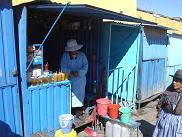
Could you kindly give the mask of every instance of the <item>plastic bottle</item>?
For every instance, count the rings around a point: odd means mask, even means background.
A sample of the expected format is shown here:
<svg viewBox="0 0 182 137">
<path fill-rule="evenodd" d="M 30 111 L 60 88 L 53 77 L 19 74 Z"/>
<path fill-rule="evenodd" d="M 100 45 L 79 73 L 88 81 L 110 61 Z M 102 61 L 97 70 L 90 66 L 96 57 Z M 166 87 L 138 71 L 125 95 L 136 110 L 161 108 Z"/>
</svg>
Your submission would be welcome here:
<svg viewBox="0 0 182 137">
<path fill-rule="evenodd" d="M 61 81 L 64 81 L 65 79 L 65 73 L 61 72 Z"/>
<path fill-rule="evenodd" d="M 62 76 L 60 71 L 57 75 L 58 79 L 57 77 L 58 82 L 61 81 L 62 81 Z"/>
<path fill-rule="evenodd" d="M 121 135 L 121 126 L 117 124 L 113 124 L 113 136 L 111 137 L 120 137 Z"/>
<path fill-rule="evenodd" d="M 126 127 L 121 127 L 121 136 L 119 137 L 130 137 L 130 129 L 129 129 Z"/>
<path fill-rule="evenodd" d="M 48 61 L 44 66 L 44 70 L 43 74 L 46 76 L 50 75 L 49 74 Z"/>
<path fill-rule="evenodd" d="M 53 81 L 56 82 L 58 81 L 58 75 L 56 71 L 53 75 Z"/>
<path fill-rule="evenodd" d="M 45 72 L 49 71 L 48 65 L 48 61 L 44 66 L 44 71 L 47 71 Z"/>
<path fill-rule="evenodd" d="M 107 121 L 106 124 L 106 137 L 112 137 L 113 131 L 113 124 L 109 121 Z"/>
<path fill-rule="evenodd" d="M 92 89 L 93 87 L 93 93 L 96 94 L 97 92 L 97 85 L 96 80 L 94 80 L 93 85 Z"/>
</svg>

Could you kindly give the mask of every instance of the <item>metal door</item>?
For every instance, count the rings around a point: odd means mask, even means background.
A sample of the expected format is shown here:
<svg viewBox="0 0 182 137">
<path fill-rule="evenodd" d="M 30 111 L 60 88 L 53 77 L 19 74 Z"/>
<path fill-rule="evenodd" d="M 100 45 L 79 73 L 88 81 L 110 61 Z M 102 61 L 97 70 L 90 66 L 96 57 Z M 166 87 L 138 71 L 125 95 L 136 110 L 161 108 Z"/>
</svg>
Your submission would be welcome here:
<svg viewBox="0 0 182 137">
<path fill-rule="evenodd" d="M 0 136 L 3 137 L 17 137 L 22 136 L 21 116 L 20 105 L 19 93 L 18 86 L 17 72 L 16 59 L 15 45 L 14 38 L 14 31 L 13 16 L 13 12 L 11 4 L 11 1 L 7 0 L 0 0 L 0 52 Z"/>
</svg>

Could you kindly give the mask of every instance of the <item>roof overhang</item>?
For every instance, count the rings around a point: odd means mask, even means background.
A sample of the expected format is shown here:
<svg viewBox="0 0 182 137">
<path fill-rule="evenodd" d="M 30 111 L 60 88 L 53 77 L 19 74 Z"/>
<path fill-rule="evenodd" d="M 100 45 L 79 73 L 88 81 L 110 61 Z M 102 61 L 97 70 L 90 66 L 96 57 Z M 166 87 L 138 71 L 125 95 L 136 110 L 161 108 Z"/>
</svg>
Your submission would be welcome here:
<svg viewBox="0 0 182 137">
<path fill-rule="evenodd" d="M 142 26 L 146 27 L 144 26 L 148 27 L 152 27 L 164 30 L 175 30 L 175 29 L 164 26 L 155 24 L 142 24 Z"/>
<path fill-rule="evenodd" d="M 119 13 L 115 12 L 100 8 L 84 4 L 81 4 L 77 5 L 68 5 L 64 12 L 65 14 L 76 15 L 88 17 L 91 17 L 101 19 L 117 20 L 122 21 L 133 22 L 149 24 L 156 24 L 156 23 L 148 21 L 133 17 Z M 48 11 L 61 12 L 65 5 L 59 4 L 43 4 L 39 5 L 29 5 L 28 8 L 34 9 L 43 10 L 47 12 Z"/>
</svg>

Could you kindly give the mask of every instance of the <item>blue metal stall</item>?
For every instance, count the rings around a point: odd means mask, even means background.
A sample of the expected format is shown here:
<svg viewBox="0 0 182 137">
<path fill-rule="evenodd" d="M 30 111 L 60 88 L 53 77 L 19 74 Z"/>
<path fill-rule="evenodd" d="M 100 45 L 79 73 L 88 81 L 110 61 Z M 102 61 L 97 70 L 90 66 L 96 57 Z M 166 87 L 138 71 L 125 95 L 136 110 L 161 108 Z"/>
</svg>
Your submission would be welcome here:
<svg viewBox="0 0 182 137">
<path fill-rule="evenodd" d="M 182 53 L 181 55 L 182 47 L 182 35 L 176 34 L 168 34 L 169 40 L 169 44 L 167 48 L 167 61 L 166 68 L 167 66 L 166 75 L 166 80 L 165 84 L 166 87 L 170 85 L 172 81 L 172 77 L 168 76 L 171 75 L 173 75 L 178 69 L 182 69 Z"/>
<path fill-rule="evenodd" d="M 135 22 L 152 23 L 125 15 L 102 9 L 88 5 L 81 5 L 77 4 L 79 5 L 69 5 L 66 10 L 66 14 L 70 15 L 75 15 L 77 16 L 72 18 L 77 18 L 77 21 L 76 21 L 72 23 L 78 24 L 79 20 L 79 18 L 85 18 L 85 20 L 91 19 L 90 20 L 92 21 L 85 22 L 81 22 L 81 25 L 84 30 L 85 24 L 87 25 L 92 24 L 91 31 L 81 31 L 78 29 L 82 28 L 78 25 L 79 27 L 74 31 L 64 31 L 58 34 L 62 40 L 60 44 L 62 44 L 63 47 L 66 42 L 66 41 L 70 36 L 77 39 L 81 43 L 83 43 L 84 47 L 84 51 L 86 54 L 89 60 L 89 71 L 87 75 L 88 82 L 87 87 L 87 92 L 90 92 L 92 89 L 92 84 L 95 79 L 97 83 L 98 91 L 101 84 L 104 89 L 104 87 L 101 81 L 104 81 L 102 76 L 101 75 L 101 74 L 106 66 L 103 66 L 102 53 L 103 50 L 105 50 L 102 43 L 101 44 L 102 35 L 106 35 L 101 31 L 102 23 L 102 19 L 111 19 L 127 21 L 131 22 Z M 51 11 L 56 13 L 60 11 L 63 7 L 63 5 L 57 4 L 45 4 L 43 5 L 34 5 L 29 8 L 34 9 L 45 12 L 46 11 Z M 136 72 L 137 72 L 136 69 L 133 65 L 133 64 L 129 67 L 133 67 L 135 68 L 130 68 L 133 72 L 131 73 L 131 77 L 135 76 Z M 92 60 L 93 54 L 93 52 L 96 56 L 96 60 Z M 127 37 L 130 37 L 130 36 L 134 29 L 133 29 L 131 33 L 128 29 L 129 34 L 127 34 Z M 107 38 L 103 41 L 108 44 L 109 43 L 110 44 Z M 65 49 L 59 47 L 58 50 L 63 50 Z M 69 28 L 73 28 L 74 24 L 72 24 Z M 94 19 L 98 20 L 94 23 L 93 21 Z M 138 57 L 134 58 L 134 63 Z M 128 42 L 129 41 L 133 38 L 128 38 Z M 134 43 L 136 44 L 138 42 L 137 39 Z M 129 71 L 126 75 L 130 75 Z M 132 85 L 132 91 L 134 91 L 133 87 Z M 133 96 L 135 94 L 131 93 L 133 94 L 129 96 Z M 130 51 L 130 54 L 132 54 L 132 51 Z M 66 23 L 69 24 L 69 21 Z M 132 36 L 135 37 L 135 34 Z M 133 62 L 133 60 L 131 61 L 129 62 Z M 114 46 L 114 44 L 111 45 Z M 118 34 L 113 34 L 116 35 Z M 136 49 L 131 49 L 134 50 Z M 96 66 L 95 68 L 93 67 Z"/>
<path fill-rule="evenodd" d="M 144 25 L 142 33 L 142 42 L 140 50 L 140 56 L 138 75 L 138 79 L 137 94 L 138 100 L 144 100 L 154 95 L 163 91 L 164 91 L 165 85 L 164 81 L 165 81 L 165 73 L 166 68 L 165 67 L 166 63 L 166 59 L 167 41 L 167 37 L 166 32 L 167 28 L 161 26 L 145 25 Z"/>
<path fill-rule="evenodd" d="M 22 123 L 20 105 L 20 95 L 18 87 L 17 69 L 16 60 L 15 43 L 14 34 L 13 15 L 13 11 L 10 0 L 0 0 L 0 136 L 3 137 L 19 137 L 23 135 L 22 128 Z"/>
<path fill-rule="evenodd" d="M 105 65 L 108 71 L 107 79 L 108 87 L 108 93 L 111 93 L 112 99 L 115 102 L 114 98 L 116 98 L 116 104 L 119 96 L 123 99 L 131 102 L 135 102 L 136 98 L 137 76 L 138 68 L 138 64 L 140 45 L 140 32 L 141 26 L 134 26 L 121 24 L 113 23 L 105 23 L 104 25 L 102 34 L 104 34 L 102 38 L 102 51 L 101 56 L 103 64 L 104 65 Z"/>
<path fill-rule="evenodd" d="M 64 114 L 72 112 L 71 111 L 71 101 L 70 82 L 68 81 L 56 82 L 45 84 L 40 84 L 35 86 L 31 86 L 27 84 L 27 68 L 28 64 L 26 59 L 27 59 L 26 50 L 27 52 L 27 26 L 28 22 L 27 21 L 27 8 L 23 6 L 20 6 L 15 8 L 15 13 L 16 39 L 19 58 L 19 65 L 21 81 L 21 85 L 20 85 L 22 92 L 23 109 L 24 135 L 27 137 L 37 133 L 48 133 L 48 134 L 53 136 L 56 130 L 60 128 L 59 122 L 58 118 L 60 114 Z"/>
</svg>

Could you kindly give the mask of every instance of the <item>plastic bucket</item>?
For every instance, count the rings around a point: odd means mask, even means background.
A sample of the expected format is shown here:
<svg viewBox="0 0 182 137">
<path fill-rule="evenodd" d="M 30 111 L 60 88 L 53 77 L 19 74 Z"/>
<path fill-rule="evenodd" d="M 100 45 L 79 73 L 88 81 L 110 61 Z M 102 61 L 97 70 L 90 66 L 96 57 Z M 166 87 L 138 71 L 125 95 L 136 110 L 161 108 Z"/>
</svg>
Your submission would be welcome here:
<svg viewBox="0 0 182 137">
<path fill-rule="evenodd" d="M 70 133 L 72 129 L 73 119 L 74 121 L 74 116 L 70 114 L 63 114 L 59 116 L 59 121 L 61 129 L 64 134 L 66 133 Z"/>
<path fill-rule="evenodd" d="M 96 100 L 97 104 L 97 109 L 98 115 L 105 116 L 107 115 L 108 111 L 108 107 L 111 102 L 109 99 L 101 98 Z"/>
<path fill-rule="evenodd" d="M 75 130 L 73 128 L 70 133 L 65 134 L 60 130 L 62 129 L 58 130 L 57 130 L 54 136 L 55 137 L 77 137 L 77 134 Z"/>
<path fill-rule="evenodd" d="M 121 112 L 120 121 L 124 123 L 128 123 L 131 117 L 131 110 L 132 112 L 131 108 L 125 107 L 123 107 L 118 110 Z"/>
<path fill-rule="evenodd" d="M 109 116 L 113 119 L 117 119 L 119 114 L 119 110 L 120 106 L 117 104 L 110 104 L 108 108 L 108 112 Z"/>
</svg>

